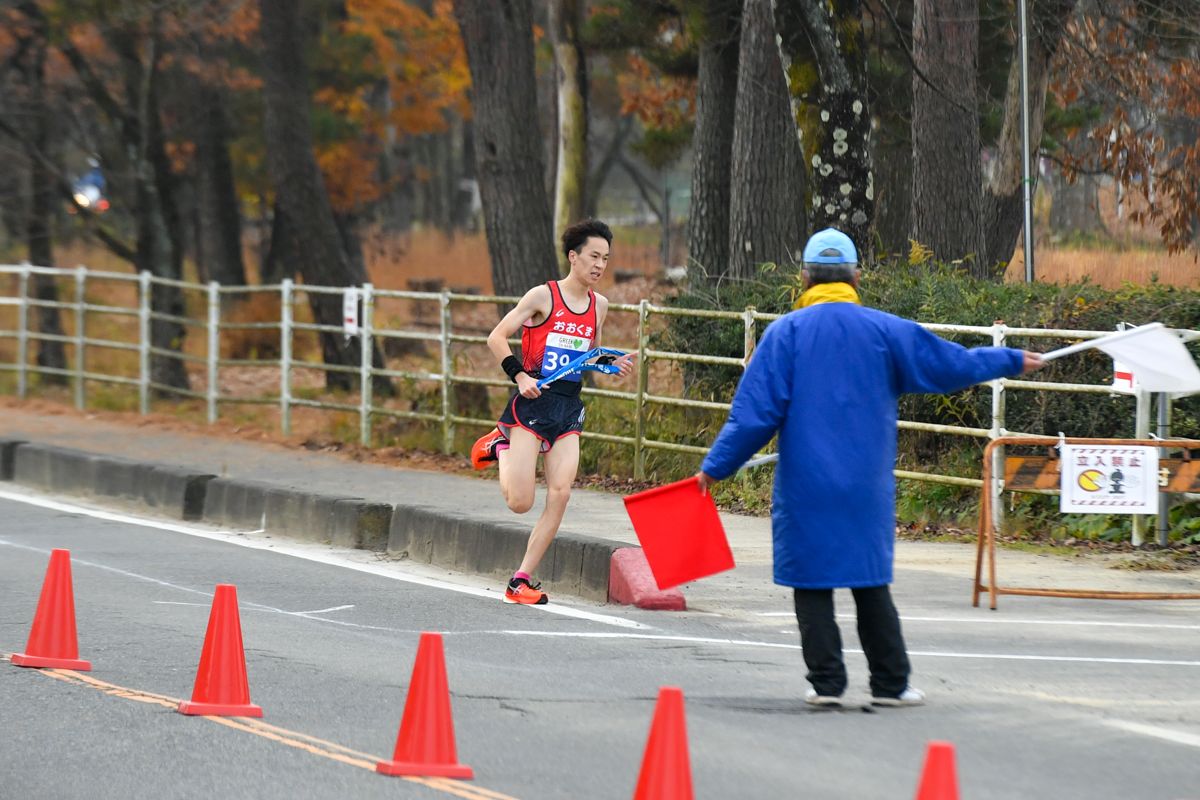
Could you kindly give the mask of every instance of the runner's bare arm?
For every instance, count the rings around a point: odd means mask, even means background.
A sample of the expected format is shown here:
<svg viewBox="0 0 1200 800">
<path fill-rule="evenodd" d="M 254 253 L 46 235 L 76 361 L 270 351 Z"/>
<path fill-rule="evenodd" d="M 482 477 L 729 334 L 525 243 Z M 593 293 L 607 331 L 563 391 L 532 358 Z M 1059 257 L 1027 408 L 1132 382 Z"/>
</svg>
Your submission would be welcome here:
<svg viewBox="0 0 1200 800">
<path fill-rule="evenodd" d="M 499 364 L 503 363 L 505 359 L 514 356 L 508 339 L 518 334 L 527 321 L 544 319 L 550 312 L 552 305 L 552 299 L 549 287 L 544 284 L 529 290 L 512 310 L 505 315 L 488 336 L 487 345 Z M 517 388 L 524 397 L 533 398 L 540 395 L 536 379 L 521 371 L 516 377 Z"/>
<path fill-rule="evenodd" d="M 512 310 L 505 315 L 490 333 L 487 340 L 488 347 L 499 363 L 507 357 L 513 355 L 508 339 L 518 334 L 527 321 L 545 317 L 550 312 L 552 300 L 549 288 L 543 284 L 529 290 Z"/>
</svg>

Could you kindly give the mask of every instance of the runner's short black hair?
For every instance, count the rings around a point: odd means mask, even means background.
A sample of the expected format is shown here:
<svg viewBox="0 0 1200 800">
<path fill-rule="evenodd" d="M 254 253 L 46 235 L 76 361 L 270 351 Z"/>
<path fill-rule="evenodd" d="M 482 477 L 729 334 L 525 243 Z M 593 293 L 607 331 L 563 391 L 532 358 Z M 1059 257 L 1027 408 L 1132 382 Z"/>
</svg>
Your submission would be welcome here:
<svg viewBox="0 0 1200 800">
<path fill-rule="evenodd" d="M 594 237 L 603 238 L 611 246 L 613 235 L 608 225 L 597 219 L 585 219 L 568 227 L 562 234 L 563 255 L 569 257 L 569 252 L 573 251 L 579 254 L 589 238 Z"/>
</svg>

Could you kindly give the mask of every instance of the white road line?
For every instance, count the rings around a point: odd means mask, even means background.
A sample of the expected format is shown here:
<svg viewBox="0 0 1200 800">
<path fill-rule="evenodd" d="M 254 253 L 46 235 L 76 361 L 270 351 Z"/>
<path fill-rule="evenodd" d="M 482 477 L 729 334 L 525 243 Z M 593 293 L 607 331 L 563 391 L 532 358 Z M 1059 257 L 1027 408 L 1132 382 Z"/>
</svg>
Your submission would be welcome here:
<svg viewBox="0 0 1200 800">
<path fill-rule="evenodd" d="M 398 567 L 357 562 L 323 547 L 318 551 L 282 544 L 275 540 L 268 542 L 249 537 L 247 532 L 228 532 L 204 529 L 167 521 L 142 518 L 58 501 L 37 495 L 0 489 L 0 499 L 23 503 L 53 510 L 82 515 L 107 521 L 174 532 L 253 549 L 261 550 L 431 588 L 457 592 L 500 603 L 498 592 L 402 573 Z M 650 630 L 654 628 L 634 620 L 573 608 L 557 602 L 545 605 L 525 607 L 534 611 L 624 628 Z M 172 587 L 210 596 L 211 594 L 181 587 Z M 170 585 L 145 576 L 135 576 L 143 579 Z M 87 564 L 119 572 L 116 568 Z M 368 551 L 353 551 L 362 555 Z M 0 544 L 13 544 L 1 540 Z"/>
<path fill-rule="evenodd" d="M 179 585 L 158 579 L 80 558 L 73 555 L 70 562 L 74 566 L 85 566 L 111 572 L 126 577 L 155 584 L 167 588 L 211 598 L 214 593 Z M 0 539 L 0 545 L 37 553 L 49 556 L 50 550 Z M 245 602 L 241 605 L 250 605 Z"/>
<path fill-rule="evenodd" d="M 903 622 L 928 622 L 962 624 L 995 624 L 1106 627 L 1175 630 L 1200 630 L 1200 625 L 1192 625 L 1161 623 L 1131 623 L 1125 622 L 1049 619 L 1044 620 L 1015 618 L 1006 618 L 994 616 L 972 618 L 950 617 L 933 617 L 900 615 Z M 760 612 L 756 616 L 769 617 L 795 617 L 794 612 Z M 854 614 L 837 614 L 838 619 L 856 619 Z"/>
<path fill-rule="evenodd" d="M 253 603 L 244 603 L 244 605 L 251 609 L 302 617 L 335 611 L 355 608 L 355 605 L 343 605 L 331 608 L 312 611 L 285 611 L 280 609 L 258 605 Z M 208 607 L 208 604 L 176 601 L 154 600 L 151 604 L 165 605 Z"/>
<path fill-rule="evenodd" d="M 528 630 L 504 630 L 492 632 L 517 636 L 641 640 L 772 649 L 801 650 L 799 644 L 709 637 L 695 637 L 664 634 L 651 634 L 608 632 L 563 632 Z M 1200 661 L 1130 658 L 1089 657 L 1085 656 L 958 652 L 910 650 L 908 655 L 933 658 L 984 659 L 1026 661 L 1165 666 L 1200 667 Z M 859 649 L 844 649 L 845 653 L 862 654 Z"/>
<path fill-rule="evenodd" d="M 239 599 L 239 605 L 242 610 L 256 611 L 302 617 L 316 621 L 353 629 L 405 634 L 414 634 L 424 632 L 419 630 L 370 625 L 320 617 L 309 616 L 308 612 L 290 612 L 253 603 L 247 603 Z M 211 604 L 191 603 L 187 602 L 155 600 L 151 604 L 209 608 Z"/>
<path fill-rule="evenodd" d="M 1116 719 L 1103 719 L 1103 724 L 1118 729 L 1192 747 L 1200 748 L 1200 735 L 1193 734 L 1141 723 Z"/>
<path fill-rule="evenodd" d="M 285 612 L 287 613 L 299 615 L 311 615 L 320 614 L 343 610 L 353 609 L 356 606 L 352 604 L 347 604 L 318 610 L 299 612 Z"/>
</svg>

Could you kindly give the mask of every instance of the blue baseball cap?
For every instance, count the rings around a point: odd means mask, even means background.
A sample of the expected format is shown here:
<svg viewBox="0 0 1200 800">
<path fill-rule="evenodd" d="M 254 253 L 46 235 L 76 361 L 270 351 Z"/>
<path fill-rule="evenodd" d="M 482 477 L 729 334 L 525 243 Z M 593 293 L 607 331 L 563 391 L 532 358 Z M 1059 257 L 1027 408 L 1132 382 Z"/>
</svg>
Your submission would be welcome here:
<svg viewBox="0 0 1200 800">
<path fill-rule="evenodd" d="M 828 228 L 814 234 L 808 241 L 803 252 L 803 262 L 807 264 L 858 264 L 858 259 L 856 249 L 851 239 L 845 234 L 833 228 Z"/>
</svg>

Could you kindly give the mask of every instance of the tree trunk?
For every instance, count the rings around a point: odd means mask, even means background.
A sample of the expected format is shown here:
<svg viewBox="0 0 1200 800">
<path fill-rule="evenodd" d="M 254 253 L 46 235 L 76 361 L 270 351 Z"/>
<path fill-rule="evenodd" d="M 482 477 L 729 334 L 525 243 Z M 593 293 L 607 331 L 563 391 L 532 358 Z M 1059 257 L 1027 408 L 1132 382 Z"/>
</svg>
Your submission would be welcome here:
<svg viewBox="0 0 1200 800">
<path fill-rule="evenodd" d="M 343 287 L 360 285 L 367 280 L 360 263 L 347 255 L 313 151 L 308 73 L 304 57 L 306 43 L 301 33 L 300 0 L 259 0 L 263 54 L 265 133 L 268 143 L 268 169 L 276 192 L 277 208 L 291 243 L 286 252 L 295 259 L 293 267 L 308 285 Z M 322 331 L 320 338 L 323 360 L 328 365 L 358 366 L 360 359 L 360 339 Z M 316 324 L 342 326 L 342 297 L 315 293 L 307 295 Z M 350 389 L 357 383 L 353 375 L 326 370 L 327 389 Z M 376 378 L 376 390 L 390 391 L 390 381 Z M 377 345 L 373 353 L 373 364 L 383 366 L 382 356 Z"/>
<path fill-rule="evenodd" d="M 894 139 L 886 133 L 875 136 L 874 159 L 876 166 L 875 192 L 876 214 L 876 234 L 883 253 L 894 254 L 908 252 L 908 238 L 911 228 L 910 222 L 912 181 L 912 148 L 906 125 L 904 140 Z"/>
<path fill-rule="evenodd" d="M 196 205 L 198 221 L 196 240 L 197 267 L 203 279 L 216 281 L 223 285 L 246 285 L 246 277 L 241 245 L 241 216 L 229 148 L 229 125 L 223 96 L 217 88 L 196 81 L 196 99 L 200 110 L 196 135 Z"/>
<path fill-rule="evenodd" d="M 1021 127 L 1021 84 L 1019 47 L 1015 46 L 1007 82 L 1002 129 L 998 142 L 995 166 L 984 187 L 983 204 L 984 236 L 986 248 L 985 266 L 993 266 L 1011 259 L 1024 223 L 1024 211 Z M 1037 153 L 1043 132 L 1046 98 L 1051 61 L 1062 40 L 1066 24 L 1079 0 L 1036 0 L 1030 5 L 1028 46 L 1029 116 L 1031 158 L 1031 179 L 1037 180 Z M 1031 195 L 1036 189 L 1036 183 L 1031 188 Z"/>
<path fill-rule="evenodd" d="M 29 75 L 33 128 L 29 146 L 31 203 L 26 228 L 29 261 L 36 266 L 53 266 L 52 238 L 52 221 L 54 213 L 54 180 L 41 156 L 50 152 L 50 116 L 44 91 L 46 50 L 43 38 L 34 45 L 33 60 Z M 39 366 L 55 369 L 65 369 L 67 365 L 64 342 L 38 339 L 36 361 Z M 37 330 L 43 334 L 62 336 L 63 332 L 59 308 L 41 306 L 36 310 Z M 57 284 L 53 276 L 33 274 L 33 294 L 40 302 L 58 302 Z M 43 373 L 42 378 L 44 383 L 64 384 L 68 381 L 65 375 Z"/>
<path fill-rule="evenodd" d="M 450 131 L 419 136 L 414 138 L 411 149 L 414 159 L 423 174 L 421 178 L 416 178 L 417 216 L 421 221 L 445 233 L 451 231 L 452 202 L 453 194 L 449 185 L 453 178 L 449 162 L 451 145 Z"/>
<path fill-rule="evenodd" d="M 809 177 L 811 227 L 815 230 L 833 227 L 845 232 L 855 242 L 861 262 L 869 262 L 873 257 L 872 231 L 875 218 L 871 139 L 871 121 L 866 74 L 866 55 L 861 0 L 773 0 L 778 41 L 787 79 L 793 115 L 800 137 Z"/>
<path fill-rule="evenodd" d="M 690 206 L 687 227 L 690 278 L 696 282 L 726 274 L 729 268 L 730 166 L 733 154 L 734 119 L 737 92 L 740 27 L 740 2 L 736 0 L 700 0 L 700 42 Z"/>
<path fill-rule="evenodd" d="M 804 198 L 805 179 L 799 140 L 791 115 L 789 97 L 778 48 L 770 0 L 746 0 L 743 12 L 734 135 L 732 152 L 738 155 L 731 165 L 729 275 L 746 278 L 757 276 L 756 266 L 767 261 L 782 264 L 799 263 L 805 237 Z"/>
<path fill-rule="evenodd" d="M 911 202 L 912 238 L 931 248 L 938 258 L 947 261 L 968 259 L 971 273 L 984 278 L 991 275 L 990 265 L 986 264 L 982 222 L 981 155 L 976 89 L 978 62 L 979 16 L 977 0 L 916 0 L 913 24 L 914 61 L 921 74 L 913 73 L 913 188 Z"/>
<path fill-rule="evenodd" d="M 1049 216 L 1049 224 L 1057 239 L 1077 234 L 1095 233 L 1104 229 L 1099 211 L 1097 179 L 1092 175 L 1082 174 L 1072 183 L 1061 175 L 1052 178 L 1047 182 L 1051 191 L 1051 208 Z"/>
<path fill-rule="evenodd" d="M 455 118 L 455 147 L 454 160 L 456 167 L 456 176 L 454 197 L 453 222 L 456 229 L 472 230 L 476 228 L 474 216 L 475 183 L 472 121 Z"/>
<path fill-rule="evenodd" d="M 174 200 L 174 181 L 163 138 L 158 99 L 158 57 L 159 32 L 157 15 L 152 30 L 146 35 L 119 28 L 113 30 L 111 40 L 121 62 L 128 96 L 136 99 L 135 123 L 129 130 L 132 136 L 127 142 L 134 168 L 136 207 L 134 212 L 137 232 L 136 267 L 156 276 L 173 280 L 182 280 L 182 224 Z M 184 361 L 164 352 L 154 352 L 150 359 L 150 381 L 162 386 L 187 389 L 190 385 Z M 181 351 L 186 333 L 184 326 L 175 321 L 152 318 L 150 326 L 151 346 L 160 351 Z M 175 286 L 157 284 L 151 289 L 151 311 L 176 316 L 185 316 L 183 293 Z"/>
<path fill-rule="evenodd" d="M 550 207 L 545 187 L 542 137 L 538 127 L 531 0 L 454 0 L 455 13 L 465 44 L 472 81 L 475 157 L 495 293 L 503 295 L 520 295 L 533 286 L 558 277 Z"/>
<path fill-rule="evenodd" d="M 269 238 L 265 252 L 262 257 L 259 278 L 262 285 L 279 285 L 283 279 L 294 277 L 296 260 L 291 248 L 291 239 L 287 230 L 286 220 L 279 207 L 278 198 L 272 208 Z"/>
<path fill-rule="evenodd" d="M 552 0 L 549 4 L 549 30 L 554 49 L 557 81 L 557 105 L 558 153 L 555 177 L 554 236 L 557 242 L 566 228 L 583 217 L 588 177 L 588 73 L 586 56 L 580 40 L 580 30 L 583 20 L 584 0 Z"/>
</svg>

